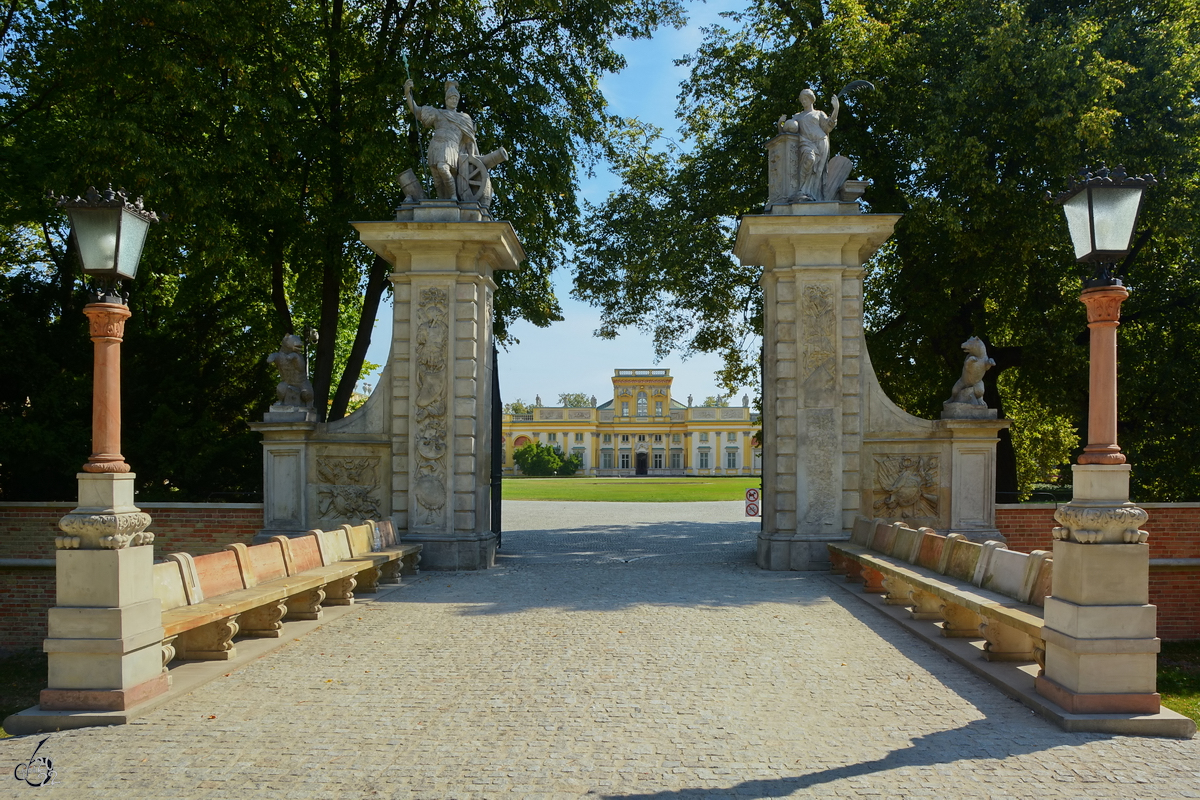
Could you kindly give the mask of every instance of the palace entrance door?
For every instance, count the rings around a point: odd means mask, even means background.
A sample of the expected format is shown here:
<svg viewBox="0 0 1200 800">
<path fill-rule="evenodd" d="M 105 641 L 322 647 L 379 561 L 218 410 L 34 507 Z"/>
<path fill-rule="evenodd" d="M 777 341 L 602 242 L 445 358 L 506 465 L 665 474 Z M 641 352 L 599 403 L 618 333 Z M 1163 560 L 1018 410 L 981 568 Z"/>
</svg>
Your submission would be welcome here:
<svg viewBox="0 0 1200 800">
<path fill-rule="evenodd" d="M 648 463 L 649 457 L 647 452 L 638 452 L 636 455 L 636 460 L 635 464 L 636 468 L 636 475 L 648 475 Z"/>
</svg>

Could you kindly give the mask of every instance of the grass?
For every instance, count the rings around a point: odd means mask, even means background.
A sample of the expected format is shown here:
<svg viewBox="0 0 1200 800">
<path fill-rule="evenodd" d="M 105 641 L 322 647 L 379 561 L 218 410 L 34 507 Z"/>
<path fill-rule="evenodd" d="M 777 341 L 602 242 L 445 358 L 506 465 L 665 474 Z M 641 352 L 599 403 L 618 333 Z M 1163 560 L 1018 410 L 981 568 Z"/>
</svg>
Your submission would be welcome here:
<svg viewBox="0 0 1200 800">
<path fill-rule="evenodd" d="M 45 687 L 47 676 L 47 657 L 45 653 L 32 649 L 15 653 L 0 659 L 0 723 L 8 716 L 37 704 L 40 690 Z M 0 729 L 0 738 L 5 738 L 9 735 Z"/>
<path fill-rule="evenodd" d="M 598 478 L 505 478 L 502 487 L 502 498 L 514 500 L 561 501 L 658 502 L 734 501 L 743 499 L 746 488 L 760 488 L 761 478 L 752 477 Z"/>
<path fill-rule="evenodd" d="M 1158 663 L 1157 687 L 1162 697 L 1163 705 L 1200 723 L 1200 640 L 1192 640 L 1177 642 L 1162 642 Z"/>
</svg>

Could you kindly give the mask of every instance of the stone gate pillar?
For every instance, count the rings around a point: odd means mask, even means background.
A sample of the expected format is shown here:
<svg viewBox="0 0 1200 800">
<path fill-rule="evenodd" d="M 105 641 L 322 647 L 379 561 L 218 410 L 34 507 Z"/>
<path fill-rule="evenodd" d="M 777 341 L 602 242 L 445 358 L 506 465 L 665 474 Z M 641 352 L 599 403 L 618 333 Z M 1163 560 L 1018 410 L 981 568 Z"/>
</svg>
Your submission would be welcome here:
<svg viewBox="0 0 1200 800">
<path fill-rule="evenodd" d="M 733 253 L 744 263 L 763 266 L 764 314 L 763 480 L 766 493 L 758 552 L 758 566 L 768 569 L 813 569 L 828 562 L 824 542 L 843 538 L 859 508 L 865 373 L 871 371 L 862 339 L 862 265 L 890 235 L 901 215 L 861 214 L 857 202 L 776 203 L 767 214 L 742 216 Z"/>
<path fill-rule="evenodd" d="M 525 255 L 510 223 L 482 218 L 451 201 L 426 200 L 411 205 L 397 221 L 354 223 L 364 243 L 393 266 L 394 308 L 390 379 L 386 401 L 391 443 L 391 517 L 404 542 L 423 543 L 421 567 L 436 569 L 484 569 L 493 565 L 497 539 L 490 526 L 491 375 L 492 369 L 493 270 L 518 268 Z"/>
</svg>

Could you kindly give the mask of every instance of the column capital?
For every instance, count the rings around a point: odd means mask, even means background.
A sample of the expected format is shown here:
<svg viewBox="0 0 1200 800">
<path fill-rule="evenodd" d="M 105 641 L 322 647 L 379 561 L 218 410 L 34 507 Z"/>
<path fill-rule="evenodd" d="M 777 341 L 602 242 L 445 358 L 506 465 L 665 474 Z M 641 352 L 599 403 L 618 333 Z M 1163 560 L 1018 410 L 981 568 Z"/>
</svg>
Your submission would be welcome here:
<svg viewBox="0 0 1200 800">
<path fill-rule="evenodd" d="M 1124 286 L 1104 286 L 1087 289 L 1082 292 L 1079 299 L 1086 305 L 1089 326 L 1100 323 L 1111 323 L 1115 324 L 1119 322 L 1121 303 L 1129 297 L 1129 292 Z"/>
<path fill-rule="evenodd" d="M 119 342 L 123 339 L 124 323 L 131 315 L 130 310 L 124 304 L 106 303 L 90 303 L 84 306 L 83 312 L 89 320 L 89 334 L 93 341 L 102 340 L 115 340 Z"/>
</svg>

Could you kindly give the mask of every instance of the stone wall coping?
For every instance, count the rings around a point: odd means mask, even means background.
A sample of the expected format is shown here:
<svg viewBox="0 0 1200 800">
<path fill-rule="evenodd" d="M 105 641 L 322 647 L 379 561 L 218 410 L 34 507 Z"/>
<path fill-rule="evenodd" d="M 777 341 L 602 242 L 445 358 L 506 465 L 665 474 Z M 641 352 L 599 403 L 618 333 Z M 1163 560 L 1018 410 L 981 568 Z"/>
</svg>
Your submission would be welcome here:
<svg viewBox="0 0 1200 800">
<path fill-rule="evenodd" d="M 1062 503 L 1036 503 L 996 504 L 995 509 L 1000 510 L 1053 510 L 1069 502 L 1064 500 Z M 1163 509 L 1178 508 L 1184 509 L 1191 508 L 1200 508 L 1200 501 L 1182 502 L 1139 502 L 1133 499 L 1134 504 L 1145 509 L 1152 509 L 1159 508 Z"/>
<path fill-rule="evenodd" d="M 142 509 L 169 509 L 176 508 L 184 510 L 191 509 L 203 510 L 208 509 L 233 509 L 262 510 L 265 506 L 261 503 L 212 503 L 190 502 L 137 502 L 138 507 Z M 78 505 L 77 501 L 0 501 L 0 510 L 24 508 L 62 508 L 71 509 Z"/>
</svg>

